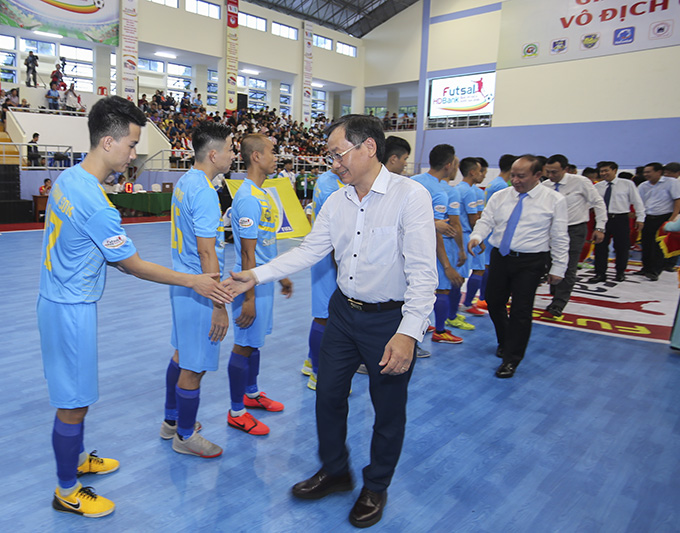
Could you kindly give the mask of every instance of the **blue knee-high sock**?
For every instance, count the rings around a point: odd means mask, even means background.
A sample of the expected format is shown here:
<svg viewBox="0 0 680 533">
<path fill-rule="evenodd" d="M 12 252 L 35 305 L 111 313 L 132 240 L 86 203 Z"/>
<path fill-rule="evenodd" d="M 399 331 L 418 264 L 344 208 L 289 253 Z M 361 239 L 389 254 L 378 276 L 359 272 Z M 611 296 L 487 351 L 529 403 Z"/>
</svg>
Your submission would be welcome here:
<svg viewBox="0 0 680 533">
<path fill-rule="evenodd" d="M 318 368 L 320 348 L 325 326 L 314 321 L 312 321 L 309 337 L 309 355 L 312 365 L 313 373 L 318 374 Z"/>
<path fill-rule="evenodd" d="M 481 285 L 482 280 L 482 276 L 474 274 L 469 277 L 467 284 L 466 295 L 464 302 L 464 305 L 467 307 L 471 306 L 474 297 L 479 289 Z"/>
<path fill-rule="evenodd" d="M 449 298 L 447 294 L 441 293 L 436 293 L 436 299 L 434 304 L 435 322 L 435 331 L 442 333 L 445 329 L 445 322 L 448 317 L 449 311 Z"/>
<path fill-rule="evenodd" d="M 246 389 L 246 382 L 248 378 L 249 368 L 248 358 L 233 352 L 232 351 L 228 367 L 229 381 L 230 385 L 231 407 L 232 411 L 240 411 L 244 409 L 243 397 Z"/>
<path fill-rule="evenodd" d="M 181 370 L 178 363 L 171 358 L 166 371 L 166 389 L 165 412 L 165 420 L 177 420 L 178 415 L 177 406 L 176 387 Z"/>
<path fill-rule="evenodd" d="M 479 299 L 485 301 L 486 299 L 486 288 L 488 280 L 489 272 L 489 268 L 487 267 L 484 272 L 480 288 L 480 294 Z"/>
<path fill-rule="evenodd" d="M 55 416 L 52 437 L 53 448 L 57 465 L 57 474 L 60 488 L 67 489 L 73 487 L 77 481 L 77 470 L 83 437 L 82 432 L 82 423 L 76 424 L 67 424 Z"/>
<path fill-rule="evenodd" d="M 257 394 L 259 390 L 257 382 L 257 378 L 259 373 L 260 363 L 260 353 L 259 349 L 254 349 L 251 354 L 248 358 L 248 379 L 246 389 L 246 393 L 250 395 Z"/>
<path fill-rule="evenodd" d="M 200 400 L 200 388 L 195 390 L 188 390 L 176 386 L 176 391 L 177 411 L 178 415 L 177 422 L 177 433 L 183 439 L 189 438 L 193 434 Z"/>
<path fill-rule="evenodd" d="M 458 311 L 461 297 L 460 287 L 453 286 L 449 293 L 449 319 L 454 320 L 457 316 Z"/>
</svg>

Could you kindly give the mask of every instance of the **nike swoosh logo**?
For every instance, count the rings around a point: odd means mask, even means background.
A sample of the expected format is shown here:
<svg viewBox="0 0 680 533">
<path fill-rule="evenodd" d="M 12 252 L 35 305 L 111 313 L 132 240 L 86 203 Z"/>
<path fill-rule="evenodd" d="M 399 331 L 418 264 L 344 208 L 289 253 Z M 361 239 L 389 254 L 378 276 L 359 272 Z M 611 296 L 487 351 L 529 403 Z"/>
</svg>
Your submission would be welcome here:
<svg viewBox="0 0 680 533">
<path fill-rule="evenodd" d="M 232 419 L 232 424 L 241 428 L 245 428 L 245 424 L 243 423 L 236 422 L 236 421 Z"/>
<path fill-rule="evenodd" d="M 58 497 L 59 501 L 64 505 L 74 510 L 79 510 L 81 506 L 81 503 L 79 499 L 76 504 L 70 502 L 61 498 L 62 497 Z"/>
</svg>

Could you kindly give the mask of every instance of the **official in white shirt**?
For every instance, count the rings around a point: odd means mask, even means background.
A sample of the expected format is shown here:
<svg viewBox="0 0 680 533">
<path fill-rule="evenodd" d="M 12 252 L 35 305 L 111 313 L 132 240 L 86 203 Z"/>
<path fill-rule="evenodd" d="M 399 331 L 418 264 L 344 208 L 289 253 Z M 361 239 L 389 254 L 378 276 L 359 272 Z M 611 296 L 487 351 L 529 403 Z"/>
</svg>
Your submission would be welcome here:
<svg viewBox="0 0 680 533">
<path fill-rule="evenodd" d="M 498 378 L 511 378 L 524 356 L 531 334 L 533 305 L 536 291 L 547 265 L 550 260 L 549 282 L 556 286 L 564 277 L 568 261 L 569 237 L 567 227 L 567 203 L 565 197 L 539 184 L 543 169 L 539 159 L 532 155 L 525 155 L 518 158 L 512 166 L 510 178 L 512 186 L 496 193 L 491 197 L 470 236 L 467 250 L 471 253 L 490 234 L 489 243 L 492 247 L 489 275 L 486 292 L 487 307 L 495 328 L 498 344 L 496 355 L 504 360 L 495 373 Z M 509 315 L 506 307 L 511 296 L 512 300 Z"/>
<path fill-rule="evenodd" d="M 624 281 L 629 257 L 630 241 L 629 215 L 631 203 L 635 210 L 636 221 L 635 227 L 639 232 L 643 228 L 645 216 L 645 208 L 637 189 L 632 181 L 617 177 L 618 165 L 611 161 L 603 161 L 598 164 L 598 170 L 603 181 L 598 182 L 595 186 L 596 190 L 603 198 L 608 214 L 608 219 L 605 229 L 605 236 L 602 242 L 595 245 L 595 275 L 587 282 L 596 283 L 606 281 L 606 273 L 608 260 L 609 244 L 613 237 L 614 244 L 616 276 L 616 281 Z"/>
<path fill-rule="evenodd" d="M 578 260 L 586 239 L 588 222 L 590 217 L 590 209 L 594 209 L 596 222 L 592 237 L 594 243 L 600 243 L 604 238 L 604 234 L 607 217 L 606 207 L 602 198 L 597 192 L 591 181 L 583 176 L 567 173 L 568 160 L 563 154 L 557 154 L 549 157 L 544 167 L 544 173 L 549 179 L 542 182 L 543 185 L 565 196 L 567 203 L 569 243 L 569 260 L 564 279 L 558 285 L 551 285 L 552 302 L 547 306 L 547 311 L 555 317 L 561 316 L 564 308 L 568 302 L 575 283 Z"/>
<path fill-rule="evenodd" d="M 643 173 L 646 181 L 640 184 L 638 190 L 645 207 L 645 224 L 641 234 L 642 256 L 642 274 L 652 281 L 657 281 L 664 267 L 664 255 L 656 239 L 658 231 L 665 222 L 673 218 L 680 213 L 680 181 L 670 177 L 663 177 L 664 167 L 661 163 L 655 162 L 645 165 Z M 667 263 L 672 267 L 675 263 L 674 259 Z"/>
<path fill-rule="evenodd" d="M 315 475 L 293 486 L 293 496 L 304 499 L 319 499 L 333 492 L 351 490 L 353 485 L 345 442 L 349 395 L 352 377 L 360 364 L 364 363 L 368 371 L 375 418 L 369 464 L 363 471 L 364 487 L 350 514 L 350 522 L 357 527 L 367 527 L 380 521 L 386 501 L 387 491 L 401 452 L 405 429 L 407 388 L 413 367 L 415 343 L 422 340 L 429 323 L 428 317 L 433 308 L 437 279 L 434 215 L 430 195 L 423 186 L 410 179 L 392 174 L 380 163 L 386 145 L 380 119 L 363 115 L 346 115 L 328 128 L 328 162 L 336 174 L 347 186 L 333 193 L 324 204 L 311 231 L 300 246 L 253 270 L 235 274 L 229 283 L 236 292 L 249 289 L 254 283 L 266 283 L 287 276 L 312 265 L 333 251 L 338 270 L 338 289 L 331 298 L 328 321 L 321 346 L 317 386 L 316 412 L 321 468 Z"/>
</svg>

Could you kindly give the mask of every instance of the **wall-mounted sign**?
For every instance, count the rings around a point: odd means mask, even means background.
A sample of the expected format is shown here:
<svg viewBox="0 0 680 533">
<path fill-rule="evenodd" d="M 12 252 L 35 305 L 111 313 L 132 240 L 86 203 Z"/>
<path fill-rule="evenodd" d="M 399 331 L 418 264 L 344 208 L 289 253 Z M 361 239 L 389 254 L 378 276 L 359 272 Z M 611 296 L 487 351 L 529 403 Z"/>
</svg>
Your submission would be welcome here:
<svg viewBox="0 0 680 533">
<path fill-rule="evenodd" d="M 496 72 L 434 79 L 430 83 L 429 117 L 434 118 L 463 116 L 477 114 L 492 114 L 494 101 Z"/>
</svg>

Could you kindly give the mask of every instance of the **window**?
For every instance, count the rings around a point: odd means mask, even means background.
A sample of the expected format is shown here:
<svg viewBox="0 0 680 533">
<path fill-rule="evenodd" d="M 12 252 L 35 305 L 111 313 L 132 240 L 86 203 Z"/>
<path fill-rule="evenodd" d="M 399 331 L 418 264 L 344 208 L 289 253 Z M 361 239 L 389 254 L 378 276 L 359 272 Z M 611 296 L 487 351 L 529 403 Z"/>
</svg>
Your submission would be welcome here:
<svg viewBox="0 0 680 533">
<path fill-rule="evenodd" d="M 294 40 L 298 40 L 298 30 L 295 28 L 275 22 L 272 22 L 272 32 L 274 35 Z"/>
<path fill-rule="evenodd" d="M 241 12 L 239 12 L 238 17 L 238 22 L 239 26 L 243 26 L 260 31 L 266 32 L 267 30 L 266 26 L 267 20 L 256 16 Z"/>
<path fill-rule="evenodd" d="M 333 40 L 319 35 L 313 34 L 312 42 L 313 46 L 319 47 L 328 50 L 332 50 L 332 46 Z"/>
<path fill-rule="evenodd" d="M 192 67 L 188 66 L 171 63 L 168 63 L 167 70 L 168 74 L 176 76 L 192 77 Z"/>
<path fill-rule="evenodd" d="M 253 90 L 249 90 L 249 101 L 253 100 L 260 101 L 266 101 L 267 94 L 266 91 Z"/>
<path fill-rule="evenodd" d="M 417 113 L 417 107 L 416 105 L 413 105 L 409 106 L 400 106 L 399 109 L 398 113 L 401 115 L 405 113 L 408 114 Z"/>
<path fill-rule="evenodd" d="M 249 102 L 248 107 L 254 111 L 258 111 L 262 110 L 266 107 L 266 103 L 264 102 Z"/>
<path fill-rule="evenodd" d="M 316 89 L 312 89 L 312 99 L 324 100 L 325 102 L 326 96 L 326 92 L 321 90 Z"/>
<path fill-rule="evenodd" d="M 16 54 L 8 52 L 0 52 L 0 65 L 5 66 L 16 66 Z"/>
<path fill-rule="evenodd" d="M 291 96 L 289 95 L 281 95 L 280 98 L 280 104 L 283 105 L 290 106 L 291 102 Z"/>
<path fill-rule="evenodd" d="M 93 78 L 93 64 L 79 63 L 67 61 L 64 70 L 64 75 L 71 77 L 84 77 Z"/>
<path fill-rule="evenodd" d="M 56 44 L 36 40 L 26 39 L 20 38 L 20 50 L 23 52 L 27 52 L 32 51 L 38 55 L 56 56 Z"/>
<path fill-rule="evenodd" d="M 149 59 L 139 58 L 138 61 L 138 70 L 142 71 L 146 71 L 162 73 L 164 72 L 164 62 Z"/>
<path fill-rule="evenodd" d="M 217 94 L 218 92 L 218 83 L 208 82 L 207 87 L 207 93 L 212 94 Z"/>
<path fill-rule="evenodd" d="M 207 100 L 207 105 L 210 106 L 217 106 L 218 98 L 216 95 L 208 95 Z"/>
<path fill-rule="evenodd" d="M 159 4 L 164 5 L 168 7 L 177 8 L 178 6 L 178 0 L 149 0 L 152 2 Z"/>
<path fill-rule="evenodd" d="M 168 76 L 167 80 L 168 88 L 174 89 L 182 91 L 191 91 L 191 79 L 180 78 Z"/>
<path fill-rule="evenodd" d="M 326 98 L 327 94 L 326 91 L 316 89 L 312 89 L 312 100 L 311 105 L 312 113 L 311 111 L 312 118 L 316 118 L 321 115 L 325 115 L 326 109 Z"/>
<path fill-rule="evenodd" d="M 255 78 L 249 78 L 249 80 L 248 87 L 258 89 L 262 89 L 266 90 L 267 88 L 267 84 L 266 80 L 259 79 Z"/>
<path fill-rule="evenodd" d="M 280 92 L 290 94 L 291 92 L 291 85 L 286 83 L 281 83 L 280 86 Z"/>
<path fill-rule="evenodd" d="M 240 87 L 245 87 L 246 85 L 246 80 L 245 76 L 237 75 L 237 86 Z"/>
<path fill-rule="evenodd" d="M 365 114 L 370 115 L 368 114 L 373 114 L 374 116 L 382 118 L 385 114 L 387 112 L 387 108 L 383 106 L 366 106 L 365 109 Z"/>
<path fill-rule="evenodd" d="M 178 91 L 168 90 L 167 92 L 166 90 L 166 95 L 171 96 L 175 101 L 178 107 L 181 101 L 184 97 L 186 93 Z"/>
<path fill-rule="evenodd" d="M 336 50 L 338 53 L 352 57 L 356 57 L 357 53 L 357 48 L 353 46 L 340 42 L 337 42 Z"/>
<path fill-rule="evenodd" d="M 93 62 L 93 50 L 90 49 L 64 45 L 60 45 L 60 55 L 66 58 L 80 61 Z"/>
<path fill-rule="evenodd" d="M 341 107 L 341 116 L 343 116 L 351 113 L 351 105 L 345 104 L 344 103 Z"/>
<path fill-rule="evenodd" d="M 13 84 L 17 82 L 16 77 L 16 70 L 8 69 L 0 69 L 0 82 L 8 83 Z"/>
<path fill-rule="evenodd" d="M 78 92 L 94 92 L 93 88 L 94 84 L 92 79 L 74 78 L 65 75 L 63 78 L 64 83 L 66 83 L 68 87 L 72 83 L 74 83 L 75 89 Z"/>
<path fill-rule="evenodd" d="M 208 69 L 208 81 L 217 83 L 218 81 L 218 73 L 216 70 L 212 70 Z"/>
<path fill-rule="evenodd" d="M 116 53 L 114 52 L 113 51 L 110 55 L 110 66 L 115 67 L 117 66 L 116 61 Z"/>
<path fill-rule="evenodd" d="M 110 81 L 116 82 L 117 73 L 117 69 L 115 67 L 111 67 L 110 70 Z"/>
<path fill-rule="evenodd" d="M 185 0 L 185 7 L 186 11 L 215 19 L 220 19 L 220 6 L 212 3 L 206 2 L 202 0 Z"/>
<path fill-rule="evenodd" d="M 16 41 L 15 37 L 4 35 L 0 35 L 0 48 L 6 49 L 13 50 L 16 48 Z"/>
</svg>

